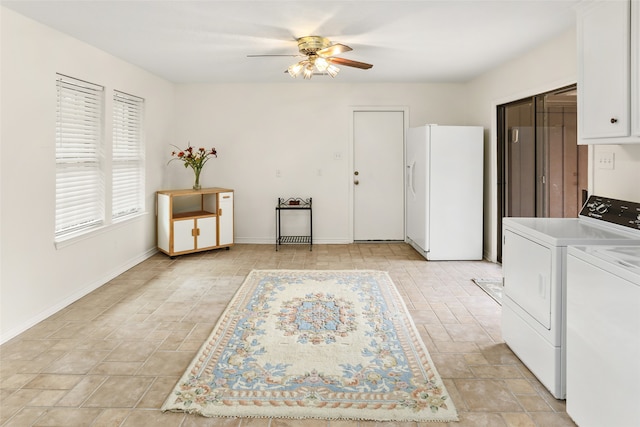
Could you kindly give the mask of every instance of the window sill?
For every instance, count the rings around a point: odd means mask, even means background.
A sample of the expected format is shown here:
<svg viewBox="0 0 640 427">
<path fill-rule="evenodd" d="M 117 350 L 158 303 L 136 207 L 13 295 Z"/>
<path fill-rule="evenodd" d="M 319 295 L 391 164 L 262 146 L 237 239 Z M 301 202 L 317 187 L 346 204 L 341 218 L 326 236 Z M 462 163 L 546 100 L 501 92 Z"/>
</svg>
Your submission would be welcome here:
<svg viewBox="0 0 640 427">
<path fill-rule="evenodd" d="M 149 212 L 143 212 L 131 215 L 124 218 L 120 218 L 109 224 L 100 225 L 72 233 L 57 237 L 54 241 L 54 245 L 57 250 L 67 247 L 88 239 L 107 233 L 124 226 L 141 221 L 146 217 L 152 213 Z"/>
</svg>

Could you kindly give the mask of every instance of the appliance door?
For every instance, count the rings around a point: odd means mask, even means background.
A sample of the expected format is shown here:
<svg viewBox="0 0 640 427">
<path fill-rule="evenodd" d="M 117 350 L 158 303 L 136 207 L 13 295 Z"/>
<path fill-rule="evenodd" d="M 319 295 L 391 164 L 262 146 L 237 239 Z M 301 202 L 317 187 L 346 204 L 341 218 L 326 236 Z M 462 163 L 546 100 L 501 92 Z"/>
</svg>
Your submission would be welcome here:
<svg viewBox="0 0 640 427">
<path fill-rule="evenodd" d="M 482 260 L 483 214 L 483 144 L 482 127 L 470 126 L 430 126 L 429 160 L 430 166 L 428 182 L 428 192 L 427 213 L 429 228 L 429 260 Z"/>
<path fill-rule="evenodd" d="M 515 233 L 511 229 L 505 228 L 504 236 L 503 257 L 504 295 L 515 303 L 547 330 L 551 329 L 551 314 L 552 294 L 551 283 L 553 275 L 553 255 L 551 249 Z"/>
<path fill-rule="evenodd" d="M 407 149 L 406 168 L 407 173 L 406 182 L 406 206 L 407 236 L 415 246 L 425 252 L 429 250 L 428 221 L 427 213 L 428 191 L 428 187 L 427 183 L 428 175 L 427 150 L 428 146 L 428 127 L 424 126 L 416 128 L 409 128 L 407 138 Z"/>
<path fill-rule="evenodd" d="M 614 263 L 604 269 L 595 264 L 598 260 L 590 260 L 589 256 L 569 247 L 567 262 L 567 412 L 576 423 L 583 427 L 608 426 L 640 426 L 640 407 L 637 400 L 640 392 L 640 276 L 636 275 L 633 282 L 617 272 Z"/>
</svg>

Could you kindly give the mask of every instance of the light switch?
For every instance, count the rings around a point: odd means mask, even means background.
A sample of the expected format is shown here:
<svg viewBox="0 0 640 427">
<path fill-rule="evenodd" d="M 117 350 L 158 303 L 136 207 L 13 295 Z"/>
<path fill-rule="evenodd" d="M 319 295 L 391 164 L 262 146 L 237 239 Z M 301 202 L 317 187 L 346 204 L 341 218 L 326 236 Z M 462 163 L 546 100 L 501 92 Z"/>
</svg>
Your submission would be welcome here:
<svg viewBox="0 0 640 427">
<path fill-rule="evenodd" d="M 613 170 L 615 165 L 614 164 L 614 153 L 612 152 L 601 152 L 598 154 L 597 163 L 597 167 L 600 169 L 608 169 Z"/>
</svg>

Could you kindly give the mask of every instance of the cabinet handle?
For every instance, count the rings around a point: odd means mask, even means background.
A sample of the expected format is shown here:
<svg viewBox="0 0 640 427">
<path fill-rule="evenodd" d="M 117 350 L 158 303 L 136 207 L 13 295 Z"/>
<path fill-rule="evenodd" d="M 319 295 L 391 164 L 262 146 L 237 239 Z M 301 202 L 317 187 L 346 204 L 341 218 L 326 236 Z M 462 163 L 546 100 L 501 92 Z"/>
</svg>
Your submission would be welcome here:
<svg viewBox="0 0 640 427">
<path fill-rule="evenodd" d="M 200 235 L 200 231 L 199 228 L 194 228 L 196 229 L 192 229 L 192 236 L 194 236 L 195 237 Z"/>
<path fill-rule="evenodd" d="M 228 196 L 223 196 L 224 199 L 227 199 L 231 197 L 227 195 Z"/>
<path fill-rule="evenodd" d="M 611 118 L 610 121 L 613 125 L 614 124 L 618 122 L 618 119 L 616 118 Z"/>
<path fill-rule="evenodd" d="M 222 214 L 222 210 L 220 207 L 218 210 L 218 216 L 221 216 Z"/>
</svg>

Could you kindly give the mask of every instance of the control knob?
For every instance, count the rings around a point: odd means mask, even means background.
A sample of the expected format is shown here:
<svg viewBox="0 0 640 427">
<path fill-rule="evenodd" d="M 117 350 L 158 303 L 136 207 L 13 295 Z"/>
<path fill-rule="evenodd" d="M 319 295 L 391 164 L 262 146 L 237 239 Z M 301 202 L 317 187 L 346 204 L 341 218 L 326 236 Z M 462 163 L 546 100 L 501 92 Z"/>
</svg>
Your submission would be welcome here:
<svg viewBox="0 0 640 427">
<path fill-rule="evenodd" d="M 609 207 L 609 205 L 607 205 L 603 203 L 603 204 L 598 205 L 595 209 L 597 213 L 603 214 L 607 212 Z"/>
</svg>

